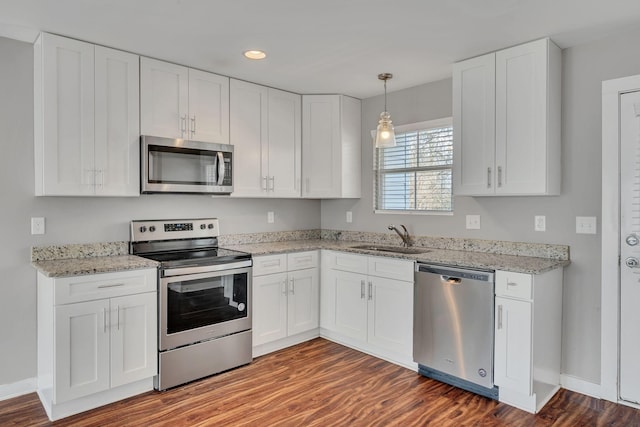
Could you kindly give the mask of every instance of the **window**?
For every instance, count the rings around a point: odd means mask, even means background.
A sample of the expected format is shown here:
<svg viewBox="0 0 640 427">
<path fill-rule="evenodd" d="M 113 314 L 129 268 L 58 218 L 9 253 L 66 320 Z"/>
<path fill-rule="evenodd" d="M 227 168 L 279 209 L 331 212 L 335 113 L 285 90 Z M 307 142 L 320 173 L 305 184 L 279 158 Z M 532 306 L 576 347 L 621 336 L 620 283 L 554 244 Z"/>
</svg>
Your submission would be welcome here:
<svg viewBox="0 0 640 427">
<path fill-rule="evenodd" d="M 409 125 L 396 127 L 396 147 L 375 149 L 374 162 L 374 208 L 376 212 L 447 212 L 453 212 L 452 184 L 453 134 L 451 118 L 447 118 Z"/>
</svg>

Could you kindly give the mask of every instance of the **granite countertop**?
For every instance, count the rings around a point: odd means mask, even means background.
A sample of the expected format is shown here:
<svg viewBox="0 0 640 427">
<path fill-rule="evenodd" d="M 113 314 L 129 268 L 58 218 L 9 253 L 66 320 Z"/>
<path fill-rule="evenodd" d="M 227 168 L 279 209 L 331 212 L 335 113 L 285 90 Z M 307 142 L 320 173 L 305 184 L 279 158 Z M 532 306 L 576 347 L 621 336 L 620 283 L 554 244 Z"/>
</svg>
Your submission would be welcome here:
<svg viewBox="0 0 640 427">
<path fill-rule="evenodd" d="M 534 274 L 540 274 L 551 270 L 569 265 L 571 261 L 547 258 L 515 255 L 509 255 L 470 251 L 429 248 L 424 248 L 427 252 L 419 254 L 406 254 L 359 249 L 353 247 L 363 245 L 362 241 L 342 241 L 319 239 L 312 240 L 300 240 L 232 245 L 225 245 L 224 248 L 248 252 L 255 256 L 322 249 L 335 250 L 366 255 L 382 256 L 422 262 L 480 269 L 503 270 L 521 273 Z"/>
<path fill-rule="evenodd" d="M 80 258 L 75 258 L 48 260 L 33 261 L 31 265 L 47 277 L 63 277 L 120 271 L 150 268 L 156 268 L 159 264 L 155 261 L 131 255 L 115 255 L 113 256 L 103 256 Z"/>
</svg>

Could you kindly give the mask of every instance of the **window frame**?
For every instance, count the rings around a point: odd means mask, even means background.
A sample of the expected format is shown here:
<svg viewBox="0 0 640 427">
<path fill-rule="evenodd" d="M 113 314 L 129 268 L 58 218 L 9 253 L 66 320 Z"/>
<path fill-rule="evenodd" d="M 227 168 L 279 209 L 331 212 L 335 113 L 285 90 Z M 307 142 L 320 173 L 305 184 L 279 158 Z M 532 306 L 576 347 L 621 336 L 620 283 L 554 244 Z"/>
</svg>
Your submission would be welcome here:
<svg viewBox="0 0 640 427">
<path fill-rule="evenodd" d="M 377 166 L 378 154 L 375 145 L 375 141 L 376 131 L 372 129 L 371 134 L 373 142 L 373 154 L 372 169 L 373 173 L 372 180 L 372 194 L 373 210 L 374 214 L 416 215 L 425 215 L 448 216 L 454 215 L 453 201 L 454 195 L 452 190 L 451 198 L 452 210 L 448 211 L 422 210 L 407 210 L 385 209 L 376 209 L 376 201 L 378 197 L 377 178 L 378 173 Z M 395 133 L 405 133 L 427 129 L 449 126 L 453 128 L 453 117 L 442 118 L 396 126 L 394 127 Z M 452 160 L 451 170 L 453 176 L 453 169 L 454 165 Z"/>
</svg>

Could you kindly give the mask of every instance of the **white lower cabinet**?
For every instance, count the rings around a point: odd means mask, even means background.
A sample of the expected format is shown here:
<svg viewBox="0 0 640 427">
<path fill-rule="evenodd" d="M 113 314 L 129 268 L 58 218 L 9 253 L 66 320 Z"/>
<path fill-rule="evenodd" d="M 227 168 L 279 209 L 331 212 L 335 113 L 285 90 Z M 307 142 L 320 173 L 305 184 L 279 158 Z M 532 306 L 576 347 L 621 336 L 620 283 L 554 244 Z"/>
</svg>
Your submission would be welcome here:
<svg viewBox="0 0 640 427">
<path fill-rule="evenodd" d="M 413 321 L 413 274 L 414 262 L 382 257 L 371 257 L 331 251 L 322 251 L 321 316 L 321 334 L 327 337 L 393 362 L 415 369 L 415 364 L 412 359 Z"/>
<path fill-rule="evenodd" d="M 157 295 L 156 291 L 157 273 L 155 269 L 141 270 L 61 278 L 50 278 L 38 273 L 38 393 L 50 419 L 54 420 L 134 395 L 153 388 L 152 377 L 157 374 Z"/>
<path fill-rule="evenodd" d="M 495 327 L 494 382 L 499 388 L 499 401 L 536 414 L 556 392 L 560 387 L 562 299 L 562 269 L 557 269 L 538 275 L 496 271 Z"/>
<path fill-rule="evenodd" d="M 310 339 L 318 336 L 319 316 L 319 287 L 318 250 L 296 253 L 261 256 L 254 257 L 253 280 L 253 353 L 254 357 Z"/>
</svg>

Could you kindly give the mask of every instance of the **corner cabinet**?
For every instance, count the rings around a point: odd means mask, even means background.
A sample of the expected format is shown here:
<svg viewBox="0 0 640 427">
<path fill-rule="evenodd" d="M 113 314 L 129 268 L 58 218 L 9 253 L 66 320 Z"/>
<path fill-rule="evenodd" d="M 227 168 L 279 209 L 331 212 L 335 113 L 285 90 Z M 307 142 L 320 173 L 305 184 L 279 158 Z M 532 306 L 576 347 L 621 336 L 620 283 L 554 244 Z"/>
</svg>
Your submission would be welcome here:
<svg viewBox="0 0 640 427">
<path fill-rule="evenodd" d="M 454 158 L 453 175 L 455 195 L 485 196 L 490 195 L 560 195 L 561 115 L 561 51 L 550 39 L 543 39 L 456 63 L 453 68 L 453 102 Z"/>
<path fill-rule="evenodd" d="M 496 271 L 495 280 L 495 331 L 494 382 L 499 388 L 499 400 L 508 404 L 532 413 L 537 413 L 553 396 L 560 389 L 562 310 L 562 269 L 560 268 L 541 274 L 534 275 L 501 271 Z"/>
<path fill-rule="evenodd" d="M 254 257 L 253 278 L 253 356 L 255 357 L 317 337 L 319 324 L 319 284 L 318 251 L 271 255 Z"/>
<path fill-rule="evenodd" d="M 361 102 L 357 99 L 341 95 L 303 95 L 302 100 L 302 165 L 303 181 L 302 196 L 306 198 L 361 198 Z"/>
<path fill-rule="evenodd" d="M 139 57 L 132 54 L 42 32 L 34 44 L 34 98 L 35 192 L 37 196 L 139 196 Z"/>
<path fill-rule="evenodd" d="M 384 257 L 366 256 L 330 251 L 322 251 L 321 258 L 322 272 L 321 295 L 321 335 L 331 339 L 409 368 L 415 369 L 416 365 L 413 361 L 413 322 L 414 262 Z"/>
<path fill-rule="evenodd" d="M 38 273 L 38 394 L 50 419 L 55 420 L 153 389 L 153 378 L 157 373 L 157 269 L 140 270 L 60 278 L 50 278 Z"/>
<path fill-rule="evenodd" d="M 296 94 L 242 81 L 232 79 L 230 83 L 230 140 L 234 147 L 234 169 L 241 172 L 234 175 L 234 191 L 231 197 L 266 197 L 299 198 L 301 194 L 301 96 Z"/>
<path fill-rule="evenodd" d="M 140 105 L 141 116 L 140 125 L 142 134 L 172 138 L 178 138 L 224 144 L 229 144 L 229 78 L 223 76 L 149 58 L 144 57 L 140 59 Z"/>
</svg>

